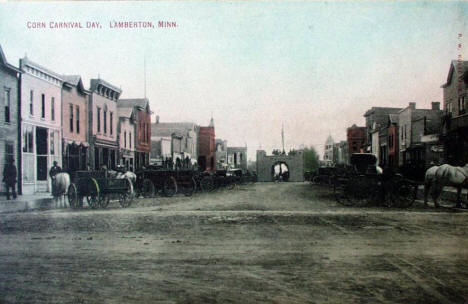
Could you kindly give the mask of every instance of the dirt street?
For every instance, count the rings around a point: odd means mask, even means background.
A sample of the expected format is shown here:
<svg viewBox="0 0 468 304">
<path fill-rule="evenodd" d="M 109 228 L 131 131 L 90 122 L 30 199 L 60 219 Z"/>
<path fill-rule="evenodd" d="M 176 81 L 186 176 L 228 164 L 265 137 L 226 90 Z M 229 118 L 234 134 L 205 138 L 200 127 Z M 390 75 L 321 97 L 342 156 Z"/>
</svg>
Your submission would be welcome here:
<svg viewBox="0 0 468 304">
<path fill-rule="evenodd" d="M 258 183 L 230 191 L 226 190 L 191 197 L 179 196 L 171 198 L 140 199 L 127 209 L 121 209 L 115 201 L 105 210 L 55 210 L 0 213 L 0 303 L 426 303 L 468 303 L 468 212 L 449 209 L 424 208 L 420 203 L 407 210 L 376 208 L 348 208 L 338 205 L 327 188 L 306 183 Z"/>
</svg>

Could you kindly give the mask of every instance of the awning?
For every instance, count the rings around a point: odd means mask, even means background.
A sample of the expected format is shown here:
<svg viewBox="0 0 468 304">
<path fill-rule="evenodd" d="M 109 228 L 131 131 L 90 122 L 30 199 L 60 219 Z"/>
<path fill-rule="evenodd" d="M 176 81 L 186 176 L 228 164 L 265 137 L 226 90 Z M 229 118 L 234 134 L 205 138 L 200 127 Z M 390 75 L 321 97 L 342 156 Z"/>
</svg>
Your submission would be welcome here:
<svg viewBox="0 0 468 304">
<path fill-rule="evenodd" d="M 64 140 L 65 142 L 65 144 L 69 145 L 73 145 L 80 146 L 80 145 L 84 147 L 89 147 L 89 144 L 86 142 L 75 141 L 69 140 Z"/>
</svg>

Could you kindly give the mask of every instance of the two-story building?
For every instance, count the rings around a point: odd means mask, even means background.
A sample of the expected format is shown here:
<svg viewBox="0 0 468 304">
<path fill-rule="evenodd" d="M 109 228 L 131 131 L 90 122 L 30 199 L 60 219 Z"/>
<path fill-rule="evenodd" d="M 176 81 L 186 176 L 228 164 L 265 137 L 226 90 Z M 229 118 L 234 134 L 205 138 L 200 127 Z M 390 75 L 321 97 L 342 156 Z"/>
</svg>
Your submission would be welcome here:
<svg viewBox="0 0 468 304">
<path fill-rule="evenodd" d="M 216 148 L 216 168 L 221 170 L 222 169 L 227 169 L 228 165 L 228 153 L 227 148 L 228 150 L 227 144 L 227 140 L 220 139 L 216 139 L 215 142 Z"/>
<path fill-rule="evenodd" d="M 213 118 L 211 118 L 209 126 L 205 127 L 199 127 L 198 140 L 198 164 L 199 168 L 203 171 L 216 171 L 216 156 L 215 135 L 215 131 L 214 122 Z"/>
<path fill-rule="evenodd" d="M 133 106 L 126 106 L 126 103 L 121 103 L 119 100 L 117 104 L 118 107 L 117 112 L 119 121 L 118 125 L 119 143 L 119 164 L 127 170 L 133 171 L 135 167 L 135 143 L 137 142 L 135 138 L 136 125 L 135 122 L 136 120 L 134 108 Z"/>
<path fill-rule="evenodd" d="M 463 165 L 468 163 L 468 103 L 467 99 L 468 77 L 468 61 L 460 61 L 453 60 L 450 65 L 446 83 L 442 85 L 443 91 L 443 98 L 444 124 L 442 140 L 444 144 L 445 161 L 453 165 Z"/>
<path fill-rule="evenodd" d="M 0 45 L 0 88 L 2 91 L 0 97 L 1 112 L 0 119 L 0 172 L 3 172 L 4 166 L 9 163 L 10 160 L 14 160 L 14 164 L 17 169 L 19 168 L 18 152 L 20 148 L 18 134 L 19 126 L 18 103 L 18 80 L 20 73 L 19 69 L 8 63 Z M 0 192 L 6 192 L 5 183 L 0 183 Z M 20 189 L 19 180 L 17 188 Z"/>
<path fill-rule="evenodd" d="M 122 91 L 117 87 L 101 79 L 91 79 L 89 104 L 88 109 L 89 113 L 88 120 L 88 126 L 90 150 L 90 165 L 91 169 L 99 170 L 104 165 L 108 168 L 115 169 L 117 164 L 119 146 L 117 139 L 117 125 L 118 121 L 117 114 L 117 102 Z"/>
<path fill-rule="evenodd" d="M 62 92 L 62 151 L 63 169 L 69 173 L 79 170 L 86 170 L 88 166 L 88 156 L 89 152 L 88 135 L 88 100 L 90 92 L 84 88 L 81 76 L 77 75 L 63 75 Z"/>
<path fill-rule="evenodd" d="M 416 103 L 410 102 L 408 107 L 405 108 L 400 111 L 398 120 L 399 124 L 399 162 L 400 166 L 406 165 L 417 166 L 423 168 L 433 161 L 432 157 L 426 153 L 426 147 L 428 143 L 424 144 L 421 140 L 422 136 L 430 135 L 431 134 L 437 135 L 441 132 L 442 113 L 439 102 L 433 102 L 431 109 L 416 109 Z"/>
<path fill-rule="evenodd" d="M 25 194 L 50 191 L 50 181 L 48 172 L 54 161 L 57 161 L 59 165 L 62 165 L 61 137 L 61 99 L 63 79 L 61 75 L 33 62 L 25 56 L 20 61 L 20 68 L 22 71 L 20 79 L 21 112 L 22 160 L 20 173 L 22 180 L 22 192 Z"/>
<path fill-rule="evenodd" d="M 238 169 L 242 169 L 244 172 L 247 171 L 247 147 L 227 147 L 227 155 L 228 167 L 231 168 Z"/>
<path fill-rule="evenodd" d="M 133 110 L 135 131 L 134 134 L 134 169 L 138 170 L 144 166 L 147 167 L 150 161 L 151 145 L 151 112 L 148 98 L 133 98 L 131 99 L 120 99 L 118 104 L 119 108 L 132 108 Z"/>
<path fill-rule="evenodd" d="M 372 146 L 372 130 L 374 123 L 380 126 L 384 125 L 387 121 L 388 115 L 391 114 L 397 114 L 402 108 L 390 107 L 373 107 L 366 111 L 364 115 L 366 121 L 365 132 L 365 147 L 362 152 L 371 152 Z"/>
<path fill-rule="evenodd" d="M 367 136 L 366 131 L 367 129 L 371 130 L 373 128 L 361 127 L 360 127 L 355 124 L 354 123 L 351 127 L 347 128 L 347 134 L 348 152 L 350 157 L 353 153 L 359 153 L 366 152 L 366 140 Z M 370 146 L 372 142 L 371 140 L 370 140 L 369 141 Z M 370 135 L 372 133 L 369 133 L 369 137 Z M 374 123 L 373 121 L 372 126 Z"/>
</svg>

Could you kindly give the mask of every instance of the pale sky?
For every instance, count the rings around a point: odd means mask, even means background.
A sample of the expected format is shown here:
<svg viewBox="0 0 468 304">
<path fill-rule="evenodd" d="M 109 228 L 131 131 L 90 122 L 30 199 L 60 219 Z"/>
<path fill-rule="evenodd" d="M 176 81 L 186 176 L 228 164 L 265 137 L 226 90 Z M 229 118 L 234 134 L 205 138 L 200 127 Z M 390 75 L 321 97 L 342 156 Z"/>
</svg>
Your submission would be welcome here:
<svg viewBox="0 0 468 304">
<path fill-rule="evenodd" d="M 363 113 L 372 106 L 386 106 L 403 107 L 414 100 L 419 108 L 429 108 L 431 101 L 442 101 L 442 85 L 446 79 L 450 62 L 457 58 L 458 33 L 463 33 L 462 57 L 468 59 L 467 2 L 253 2 L 143 2 L 0 3 L 0 43 L 9 62 L 17 67 L 19 58 L 26 54 L 30 59 L 58 73 L 81 75 L 89 88 L 89 78 L 99 77 L 122 88 L 122 98 L 144 97 L 144 56 L 147 68 L 147 93 L 152 109 L 162 122 L 187 121 L 207 125 L 213 112 L 217 137 L 228 140 L 228 146 L 248 146 L 250 158 L 255 159 L 255 152 L 260 146 L 269 153 L 281 145 L 281 124 L 284 123 L 286 149 L 312 144 L 322 155 L 324 142 L 330 133 L 336 141 L 345 139 L 346 129 L 354 123 L 364 125 Z M 28 29 L 27 22 L 80 21 L 85 27 L 87 21 L 99 21 L 103 29 Z M 152 21 L 155 29 L 115 29 L 108 27 L 111 21 Z M 178 28 L 157 28 L 157 21 L 176 21 Z"/>
</svg>

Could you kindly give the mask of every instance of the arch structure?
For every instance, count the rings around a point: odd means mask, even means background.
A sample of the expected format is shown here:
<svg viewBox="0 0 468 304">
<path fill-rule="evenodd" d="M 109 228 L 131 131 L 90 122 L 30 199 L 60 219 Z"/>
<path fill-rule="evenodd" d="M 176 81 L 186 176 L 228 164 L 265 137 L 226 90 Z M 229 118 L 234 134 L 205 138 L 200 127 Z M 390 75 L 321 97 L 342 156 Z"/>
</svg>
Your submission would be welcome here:
<svg viewBox="0 0 468 304">
<path fill-rule="evenodd" d="M 264 150 L 257 150 L 256 156 L 257 180 L 260 182 L 266 182 L 275 181 L 275 166 L 279 164 L 284 164 L 287 168 L 288 176 L 287 180 L 291 182 L 300 182 L 304 181 L 304 154 L 302 150 L 297 151 L 297 153 L 293 155 L 267 155 Z"/>
</svg>

